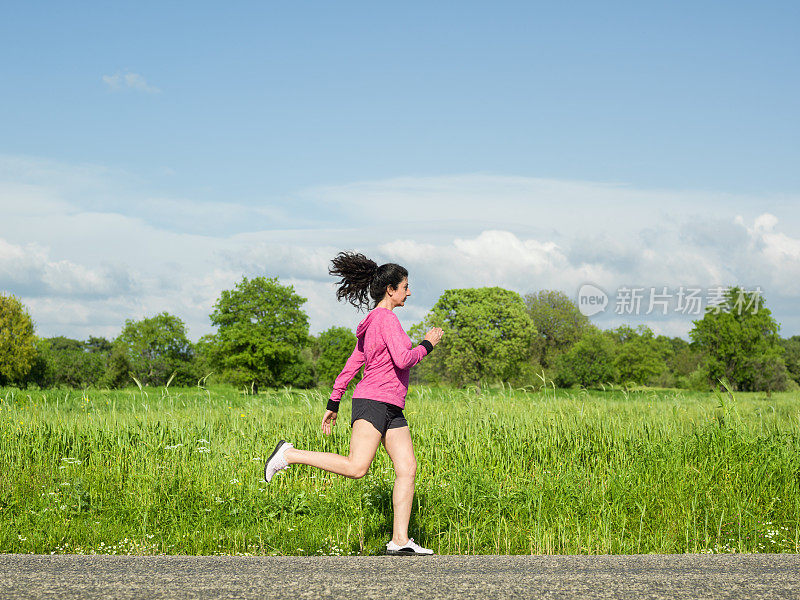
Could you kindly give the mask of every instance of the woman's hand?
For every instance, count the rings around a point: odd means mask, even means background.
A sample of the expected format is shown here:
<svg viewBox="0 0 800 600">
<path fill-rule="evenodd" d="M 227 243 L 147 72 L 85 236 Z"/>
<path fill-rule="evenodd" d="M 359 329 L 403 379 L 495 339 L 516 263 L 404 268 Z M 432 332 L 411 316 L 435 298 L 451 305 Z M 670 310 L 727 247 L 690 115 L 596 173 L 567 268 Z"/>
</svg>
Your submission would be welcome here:
<svg viewBox="0 0 800 600">
<path fill-rule="evenodd" d="M 437 345 L 437 344 L 441 339 L 443 335 L 443 328 L 431 328 L 426 334 L 424 339 L 428 340 L 433 346 Z"/>
<path fill-rule="evenodd" d="M 338 413 L 334 412 L 330 410 L 326 410 L 322 422 L 322 430 L 326 435 L 330 435 L 332 430 L 332 426 L 335 425 Z"/>
</svg>

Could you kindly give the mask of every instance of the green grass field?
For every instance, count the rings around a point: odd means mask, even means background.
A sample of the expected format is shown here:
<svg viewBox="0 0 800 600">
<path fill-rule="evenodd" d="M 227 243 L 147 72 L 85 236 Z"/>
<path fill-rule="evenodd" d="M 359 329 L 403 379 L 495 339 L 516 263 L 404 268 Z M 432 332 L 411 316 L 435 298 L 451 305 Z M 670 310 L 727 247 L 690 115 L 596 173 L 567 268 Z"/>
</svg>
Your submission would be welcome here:
<svg viewBox="0 0 800 600">
<path fill-rule="evenodd" d="M 797 394 L 736 394 L 736 398 L 683 391 L 554 391 L 433 389 L 419 386 L 410 388 L 406 409 L 419 466 L 409 536 L 440 554 L 764 552 L 800 552 L 800 405 Z M 324 436 L 319 428 L 328 391 L 272 391 L 249 397 L 229 387 L 108 391 L 23 391 L 0 388 L 0 553 L 30 553 L 313 555 L 380 553 L 391 535 L 393 470 L 382 446 L 366 477 L 357 481 L 298 464 L 278 474 L 270 485 L 263 481 L 263 461 L 280 437 L 300 448 L 348 454 L 350 395 L 346 395 L 333 436 Z"/>
</svg>

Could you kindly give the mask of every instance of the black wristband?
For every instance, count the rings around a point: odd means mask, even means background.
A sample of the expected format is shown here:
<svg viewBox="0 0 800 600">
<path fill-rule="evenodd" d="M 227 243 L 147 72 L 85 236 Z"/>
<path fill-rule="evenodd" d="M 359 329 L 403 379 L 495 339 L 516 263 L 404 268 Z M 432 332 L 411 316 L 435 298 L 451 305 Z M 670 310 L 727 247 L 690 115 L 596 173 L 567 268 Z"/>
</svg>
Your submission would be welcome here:
<svg viewBox="0 0 800 600">
<path fill-rule="evenodd" d="M 432 343 L 426 339 L 425 339 L 419 344 L 425 347 L 427 351 L 427 355 L 431 353 L 434 347 Z"/>
<path fill-rule="evenodd" d="M 338 413 L 340 403 L 339 401 L 335 401 L 331 399 L 328 399 L 327 405 L 326 409 Z"/>
</svg>

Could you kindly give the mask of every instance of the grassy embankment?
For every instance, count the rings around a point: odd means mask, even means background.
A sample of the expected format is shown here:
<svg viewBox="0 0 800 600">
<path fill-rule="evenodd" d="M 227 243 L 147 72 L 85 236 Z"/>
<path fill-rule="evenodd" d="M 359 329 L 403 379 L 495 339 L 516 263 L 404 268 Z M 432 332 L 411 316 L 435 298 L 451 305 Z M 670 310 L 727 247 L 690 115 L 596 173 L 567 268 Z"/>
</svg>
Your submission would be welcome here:
<svg viewBox="0 0 800 600">
<path fill-rule="evenodd" d="M 682 391 L 610 392 L 434 389 L 418 386 L 410 390 L 406 408 L 419 465 L 410 536 L 440 554 L 763 552 L 800 552 L 800 405 L 796 394 L 736 394 L 736 399 Z M 281 437 L 304 449 L 347 453 L 349 445 L 349 394 L 331 438 L 319 431 L 327 391 L 274 391 L 248 397 L 228 387 L 210 389 L 49 391 L 0 390 L 0 552 L 159 554 L 378 554 L 391 535 L 393 470 L 382 446 L 367 476 L 356 481 L 299 464 L 277 475 L 270 485 L 263 481 L 263 460 Z"/>
</svg>

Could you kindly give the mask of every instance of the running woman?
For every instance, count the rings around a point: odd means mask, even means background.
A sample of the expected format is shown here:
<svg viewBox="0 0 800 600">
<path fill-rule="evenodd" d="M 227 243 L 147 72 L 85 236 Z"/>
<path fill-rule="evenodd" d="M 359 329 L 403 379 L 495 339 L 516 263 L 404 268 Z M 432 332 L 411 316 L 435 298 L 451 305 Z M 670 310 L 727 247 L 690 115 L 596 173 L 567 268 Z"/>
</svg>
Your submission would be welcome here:
<svg viewBox="0 0 800 600">
<path fill-rule="evenodd" d="M 341 277 L 337 291 L 337 300 L 346 299 L 357 308 L 369 307 L 368 293 L 373 299 L 372 309 L 356 328 L 357 342 L 343 369 L 336 379 L 322 421 L 322 432 L 328 436 L 336 422 L 341 398 L 355 374 L 364 366 L 364 374 L 353 390 L 351 425 L 350 456 L 298 449 L 281 439 L 265 465 L 265 478 L 268 483 L 275 473 L 295 464 L 304 464 L 352 478 L 361 478 L 366 474 L 382 442 L 392 462 L 396 476 L 393 491 L 393 537 L 386 545 L 386 555 L 431 555 L 433 551 L 418 545 L 408 534 L 417 464 L 407 421 L 403 414 L 408 386 L 410 368 L 431 352 L 443 335 L 441 327 L 429 330 L 420 344 L 414 348 L 393 310 L 402 306 L 411 293 L 408 284 L 408 271 L 400 265 L 389 263 L 380 266 L 362 254 L 341 252 L 333 259 L 329 274 Z"/>
</svg>

